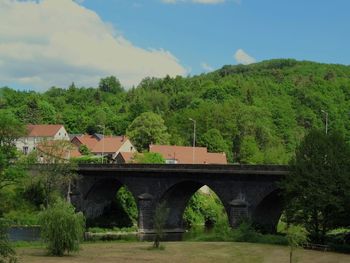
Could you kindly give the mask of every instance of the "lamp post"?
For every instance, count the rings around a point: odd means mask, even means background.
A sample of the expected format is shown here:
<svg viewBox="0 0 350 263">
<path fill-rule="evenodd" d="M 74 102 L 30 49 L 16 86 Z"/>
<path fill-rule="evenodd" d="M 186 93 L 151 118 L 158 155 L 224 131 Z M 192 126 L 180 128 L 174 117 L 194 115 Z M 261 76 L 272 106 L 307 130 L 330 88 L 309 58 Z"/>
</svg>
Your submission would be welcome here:
<svg viewBox="0 0 350 263">
<path fill-rule="evenodd" d="M 320 111 L 325 114 L 326 119 L 325 120 L 325 131 L 327 135 L 328 132 L 328 112 L 327 112 L 323 110 Z"/>
<path fill-rule="evenodd" d="M 105 129 L 105 125 L 96 125 L 99 127 L 103 129 L 103 133 L 102 136 L 103 134 L 102 139 L 102 157 L 101 162 L 103 165 L 104 155 L 104 139 Z"/>
<path fill-rule="evenodd" d="M 196 121 L 194 119 L 190 118 L 188 119 L 193 122 L 193 165 L 195 162 L 195 151 L 196 135 Z"/>
</svg>

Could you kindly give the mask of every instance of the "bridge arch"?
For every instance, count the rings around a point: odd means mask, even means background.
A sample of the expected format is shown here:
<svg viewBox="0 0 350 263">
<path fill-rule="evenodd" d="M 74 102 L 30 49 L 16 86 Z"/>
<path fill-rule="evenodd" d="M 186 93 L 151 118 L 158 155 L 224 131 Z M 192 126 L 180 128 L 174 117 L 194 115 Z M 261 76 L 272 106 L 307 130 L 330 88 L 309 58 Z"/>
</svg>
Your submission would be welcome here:
<svg viewBox="0 0 350 263">
<path fill-rule="evenodd" d="M 112 203 L 116 198 L 116 194 L 124 185 L 131 194 L 137 204 L 135 195 L 131 189 L 129 188 L 127 184 L 118 178 L 112 177 L 108 177 L 106 178 L 97 178 L 99 179 L 94 178 L 94 181 L 89 183 L 89 187 L 82 195 L 82 210 L 85 215 L 87 219 L 93 219 L 98 217 L 104 214 L 106 208 L 110 207 Z"/>
<path fill-rule="evenodd" d="M 213 187 L 202 182 L 197 181 L 186 180 L 177 183 L 166 189 L 166 190 L 163 194 L 159 200 L 159 203 L 166 202 L 166 205 L 169 210 L 168 216 L 164 228 L 173 232 L 182 232 L 184 229 L 183 215 L 189 201 L 194 194 L 202 187 L 206 185 L 216 194 L 221 202 L 225 208 L 226 215 L 228 216 L 228 209 L 223 200 L 220 196 L 220 193 L 216 191 Z"/>
<path fill-rule="evenodd" d="M 281 217 L 283 209 L 283 204 L 280 189 L 275 189 L 269 193 L 264 197 L 262 199 L 257 205 L 252 214 L 252 220 L 255 226 L 259 230 L 264 233 L 275 233 L 277 230 L 277 226 L 278 222 Z"/>
</svg>

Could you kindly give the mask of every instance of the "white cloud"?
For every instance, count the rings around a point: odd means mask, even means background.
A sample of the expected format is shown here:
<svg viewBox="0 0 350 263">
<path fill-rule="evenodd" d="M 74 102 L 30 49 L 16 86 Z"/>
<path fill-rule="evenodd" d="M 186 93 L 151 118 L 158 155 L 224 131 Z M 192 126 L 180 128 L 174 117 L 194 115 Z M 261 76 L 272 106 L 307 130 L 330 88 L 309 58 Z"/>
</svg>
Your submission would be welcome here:
<svg viewBox="0 0 350 263">
<path fill-rule="evenodd" d="M 238 49 L 234 55 L 234 57 L 237 63 L 246 65 L 248 64 L 255 63 L 256 61 L 256 59 L 248 54 L 242 49 Z"/>
<path fill-rule="evenodd" d="M 237 4 L 241 4 L 241 0 L 161 0 L 161 2 L 168 4 L 174 4 L 182 2 L 183 3 L 188 3 L 205 4 L 219 4 L 227 2 L 233 2 Z"/>
<path fill-rule="evenodd" d="M 109 24 L 102 21 L 96 13 L 83 7 L 71 0 L 56 0 L 28 1 L 0 0 L 0 84 L 5 83 L 27 84 L 40 89 L 46 89 L 53 85 L 67 87 L 73 80 L 77 85 L 96 86 L 100 78 L 110 75 L 116 75 L 125 86 L 137 85 L 141 79 L 147 76 L 163 77 L 168 74 L 171 76 L 187 74 L 186 70 L 179 62 L 177 58 L 168 51 L 161 49 L 148 50 L 137 47 L 128 41 Z"/>
<path fill-rule="evenodd" d="M 214 70 L 214 68 L 205 62 L 202 62 L 201 65 L 202 69 L 206 72 L 209 72 Z"/>
</svg>

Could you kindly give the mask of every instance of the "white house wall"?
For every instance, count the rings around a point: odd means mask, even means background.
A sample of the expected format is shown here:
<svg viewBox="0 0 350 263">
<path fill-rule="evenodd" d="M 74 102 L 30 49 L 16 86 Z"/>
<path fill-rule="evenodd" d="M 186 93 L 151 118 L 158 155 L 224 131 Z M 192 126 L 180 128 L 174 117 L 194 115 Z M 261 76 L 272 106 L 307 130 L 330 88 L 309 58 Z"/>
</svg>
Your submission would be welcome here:
<svg viewBox="0 0 350 263">
<path fill-rule="evenodd" d="M 24 147 L 28 147 L 27 153 L 29 153 L 36 149 L 36 146 L 41 142 L 45 140 L 47 141 L 56 140 L 65 140 L 69 141 L 69 137 L 67 132 L 64 127 L 61 127 L 53 137 L 52 136 L 48 137 L 37 136 L 33 137 L 22 137 L 18 139 L 15 143 L 18 150 L 24 153 Z"/>
<path fill-rule="evenodd" d="M 117 155 L 121 152 L 136 152 L 135 146 L 129 141 L 131 140 L 126 140 L 124 144 L 121 146 L 117 152 L 113 154 L 112 158 L 115 159 Z"/>
<path fill-rule="evenodd" d="M 68 140 L 68 141 L 70 140 L 67 132 L 63 126 L 62 126 L 56 134 L 55 133 L 54 140 Z"/>
</svg>

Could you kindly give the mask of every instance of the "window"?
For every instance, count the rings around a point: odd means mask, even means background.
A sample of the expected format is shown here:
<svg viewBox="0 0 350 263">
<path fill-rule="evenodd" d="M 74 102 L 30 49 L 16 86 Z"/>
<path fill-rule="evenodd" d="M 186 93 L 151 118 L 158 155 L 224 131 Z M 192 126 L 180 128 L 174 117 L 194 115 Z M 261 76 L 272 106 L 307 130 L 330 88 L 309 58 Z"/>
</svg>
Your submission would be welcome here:
<svg viewBox="0 0 350 263">
<path fill-rule="evenodd" d="M 26 156 L 28 153 L 28 146 L 23 146 L 23 152 Z"/>
</svg>

